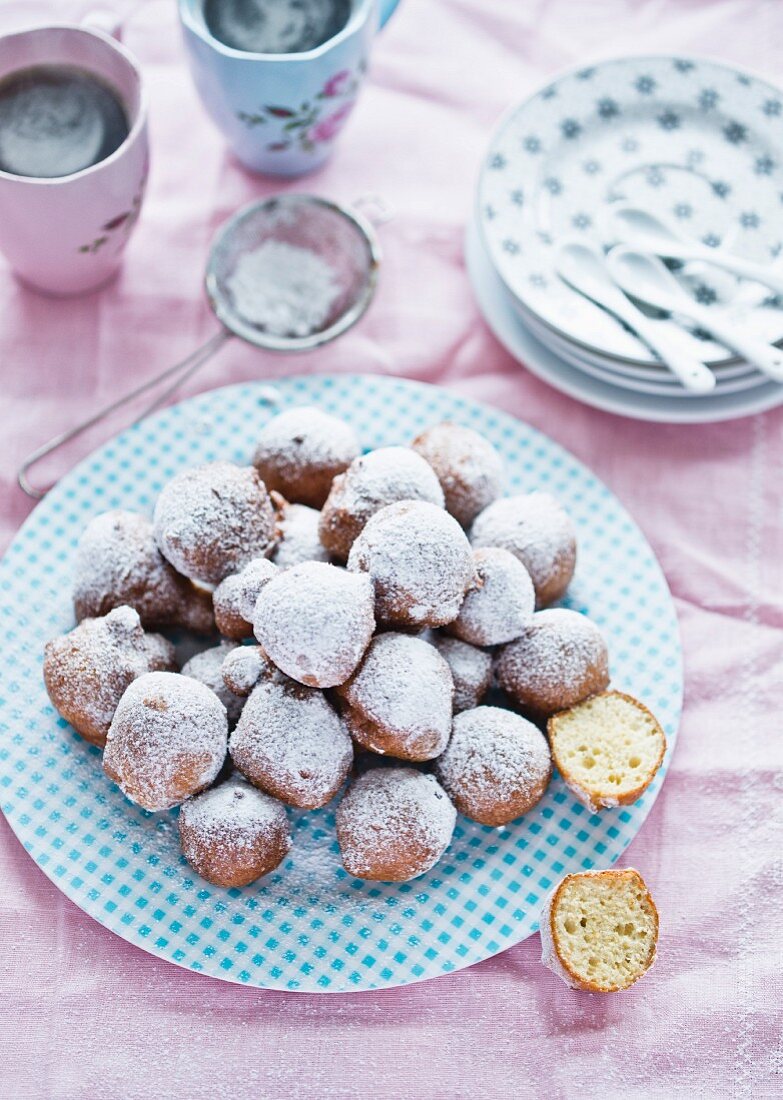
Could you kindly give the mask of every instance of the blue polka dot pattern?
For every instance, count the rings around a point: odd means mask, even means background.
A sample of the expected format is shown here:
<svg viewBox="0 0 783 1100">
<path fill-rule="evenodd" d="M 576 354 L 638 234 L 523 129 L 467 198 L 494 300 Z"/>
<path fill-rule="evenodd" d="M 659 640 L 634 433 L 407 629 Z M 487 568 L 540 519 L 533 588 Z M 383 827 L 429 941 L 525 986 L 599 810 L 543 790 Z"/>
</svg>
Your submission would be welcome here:
<svg viewBox="0 0 783 1100">
<path fill-rule="evenodd" d="M 669 591 L 649 545 L 611 493 L 577 461 L 538 432 L 501 413 L 433 387 L 379 377 L 294 377 L 276 384 L 279 404 L 270 407 L 263 385 L 234 386 L 198 396 L 135 426 L 89 457 L 60 483 L 25 523 L 0 566 L 0 607 L 4 660 L 0 666 L 0 799 L 12 827 L 36 863 L 69 898 L 104 926 L 156 956 L 213 976 L 258 987 L 331 992 L 393 987 L 448 973 L 489 957 L 534 932 L 543 895 L 567 871 L 612 864 L 639 830 L 663 781 L 677 732 L 682 690 L 679 631 Z M 293 850 L 278 871 L 245 889 L 220 890 L 197 878 L 179 854 L 175 812 L 154 816 L 128 803 L 101 770 L 99 750 L 87 746 L 53 710 L 40 677 L 44 641 L 74 625 L 70 597 L 72 559 L 79 534 L 91 516 L 112 506 L 148 511 L 162 483 L 187 466 L 221 457 L 247 462 L 260 427 L 275 411 L 298 404 L 315 404 L 354 423 L 366 448 L 407 441 L 425 427 L 444 418 L 472 426 L 487 436 L 503 454 L 509 475 L 508 492 L 544 487 L 564 501 L 579 528 L 580 558 L 568 605 L 591 616 L 608 636 L 615 685 L 638 696 L 658 714 L 670 741 L 666 761 L 654 783 L 635 805 L 594 815 L 575 801 L 556 775 L 542 803 L 508 828 L 492 829 L 461 818 L 444 859 L 424 877 L 407 884 L 364 883 L 346 876 L 339 863 L 333 808 L 292 814 Z"/>
</svg>

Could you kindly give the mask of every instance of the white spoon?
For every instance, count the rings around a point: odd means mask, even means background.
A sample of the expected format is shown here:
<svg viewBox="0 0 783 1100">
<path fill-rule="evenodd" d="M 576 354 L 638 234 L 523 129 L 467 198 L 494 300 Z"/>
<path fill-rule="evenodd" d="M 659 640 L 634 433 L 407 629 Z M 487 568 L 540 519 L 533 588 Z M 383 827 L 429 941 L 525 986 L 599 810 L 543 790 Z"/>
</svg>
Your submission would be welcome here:
<svg viewBox="0 0 783 1100">
<path fill-rule="evenodd" d="M 665 220 L 642 209 L 630 206 L 622 206 L 612 212 L 613 228 L 622 242 L 633 248 L 659 256 L 684 260 L 698 260 L 726 270 L 740 277 L 754 280 L 772 289 L 779 294 L 783 294 L 783 275 L 764 265 L 739 258 L 722 249 L 711 248 L 680 232 L 678 228 Z"/>
<path fill-rule="evenodd" d="M 555 265 L 560 277 L 581 294 L 603 307 L 630 327 L 660 358 L 687 390 L 703 395 L 713 390 L 716 383 L 715 376 L 707 366 L 679 348 L 658 326 L 633 305 L 615 283 L 608 271 L 603 255 L 592 247 L 580 241 L 562 243 L 556 251 Z"/>
<path fill-rule="evenodd" d="M 609 270 L 617 283 L 627 293 L 657 308 L 688 317 L 769 377 L 778 382 L 783 382 L 783 351 L 751 335 L 727 315 L 721 315 L 696 303 L 661 261 L 655 256 L 623 246 L 615 246 L 608 255 Z"/>
</svg>

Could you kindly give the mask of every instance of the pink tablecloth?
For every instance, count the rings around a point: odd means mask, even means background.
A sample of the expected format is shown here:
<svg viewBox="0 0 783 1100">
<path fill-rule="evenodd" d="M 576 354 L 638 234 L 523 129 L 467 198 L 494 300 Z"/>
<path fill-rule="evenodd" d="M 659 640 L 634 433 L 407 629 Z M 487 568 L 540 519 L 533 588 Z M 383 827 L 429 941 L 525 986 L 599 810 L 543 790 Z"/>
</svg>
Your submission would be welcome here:
<svg viewBox="0 0 783 1100">
<path fill-rule="evenodd" d="M 602 999 L 569 991 L 538 963 L 538 936 L 482 965 L 435 982 L 396 991 L 325 998 L 262 992 L 219 983 L 160 962 L 106 932 L 64 899 L 34 865 L 3 822 L 0 838 L 0 920 L 5 960 L 0 970 L 0 1096 L 18 1098 L 289 1097 L 764 1096 L 783 1094 L 781 1031 L 781 809 L 783 789 L 781 646 L 783 622 L 783 411 L 710 428 L 648 426 L 583 408 L 532 378 L 498 347 L 476 312 L 461 262 L 462 236 L 478 161 L 494 119 L 506 105 L 555 69 L 609 52 L 672 50 L 702 52 L 744 64 L 775 78 L 783 49 L 783 3 L 766 0 L 406 0 L 377 47 L 370 86 L 348 127 L 336 161 L 310 185 L 342 200 L 375 189 L 393 201 L 399 217 L 383 232 L 386 254 L 381 291 L 369 317 L 340 345 L 297 361 L 272 359 L 236 342 L 197 380 L 198 389 L 288 371 L 378 371 L 435 381 L 510 411 L 547 432 L 591 466 L 634 513 L 659 555 L 677 601 L 686 655 L 687 692 L 680 744 L 663 792 L 627 858 L 647 876 L 663 918 L 659 963 L 650 976 L 627 994 Z M 5 546 L 32 506 L 15 486 L 14 468 L 28 450 L 122 388 L 184 354 L 216 328 L 199 290 L 206 245 L 215 226 L 240 203 L 273 189 L 232 164 L 203 114 L 183 67 L 172 0 L 155 0 L 133 14 L 125 35 L 150 80 L 154 161 L 148 200 L 120 282 L 79 302 L 51 302 L 21 288 L 0 267 L 0 462 L 0 538 Z"/>
</svg>

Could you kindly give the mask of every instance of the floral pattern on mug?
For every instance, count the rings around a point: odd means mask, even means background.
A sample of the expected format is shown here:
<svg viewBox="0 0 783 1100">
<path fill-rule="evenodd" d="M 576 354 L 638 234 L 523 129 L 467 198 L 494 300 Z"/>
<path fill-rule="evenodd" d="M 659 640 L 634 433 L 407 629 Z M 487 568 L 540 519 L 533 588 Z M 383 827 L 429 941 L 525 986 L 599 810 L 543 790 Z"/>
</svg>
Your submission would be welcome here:
<svg viewBox="0 0 783 1100">
<path fill-rule="evenodd" d="M 270 152 L 283 152 L 295 145 L 305 152 L 314 152 L 318 146 L 331 142 L 336 137 L 354 105 L 359 86 L 359 76 L 366 72 L 366 62 L 362 61 L 358 68 L 358 76 L 347 70 L 340 70 L 328 79 L 312 101 L 304 101 L 297 109 L 275 105 L 266 105 L 257 112 L 238 112 L 237 117 L 249 127 L 269 124 L 275 122 L 282 125 L 282 132 L 277 140 L 269 142 L 266 147 Z M 343 100 L 335 109 L 329 109 L 331 100 Z"/>
<path fill-rule="evenodd" d="M 353 106 L 353 102 L 341 104 L 338 109 L 328 116 L 320 120 L 310 131 L 310 139 L 314 142 L 324 142 L 331 141 L 337 135 Z"/>
<path fill-rule="evenodd" d="M 98 234 L 91 242 L 80 245 L 77 252 L 95 254 L 108 242 L 114 238 L 118 243 L 118 251 L 123 246 L 139 217 L 148 176 L 149 162 L 144 165 L 143 175 L 138 188 L 132 199 L 130 209 L 124 211 L 110 219 L 101 226 Z M 121 230 L 121 236 L 114 236 Z"/>
<path fill-rule="evenodd" d="M 342 70 L 334 75 L 327 81 L 322 90 L 318 95 L 318 98 L 332 98 L 342 95 L 346 90 L 347 86 L 350 81 L 351 75 L 348 70 Z"/>
</svg>

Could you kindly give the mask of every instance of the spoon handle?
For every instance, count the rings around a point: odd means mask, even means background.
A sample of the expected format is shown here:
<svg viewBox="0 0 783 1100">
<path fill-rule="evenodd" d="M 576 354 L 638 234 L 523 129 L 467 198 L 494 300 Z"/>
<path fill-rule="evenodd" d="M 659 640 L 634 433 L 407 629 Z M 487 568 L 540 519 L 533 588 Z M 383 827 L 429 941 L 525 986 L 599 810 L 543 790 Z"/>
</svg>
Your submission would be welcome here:
<svg viewBox="0 0 783 1100">
<path fill-rule="evenodd" d="M 715 316 L 712 311 L 703 308 L 696 304 L 687 303 L 687 315 L 700 326 L 713 334 L 722 343 L 736 352 L 766 375 L 776 382 L 783 382 L 783 349 L 767 343 L 744 330 L 725 318 Z M 672 308 L 686 313 L 686 302 L 681 304 L 679 298 Z"/>
<path fill-rule="evenodd" d="M 617 315 L 637 333 L 641 338 L 659 357 L 685 388 L 696 394 L 707 394 L 715 388 L 716 382 L 715 375 L 705 364 L 683 350 L 678 346 L 638 309 L 629 301 L 620 308 L 618 301 Z"/>
<path fill-rule="evenodd" d="M 576 291 L 616 316 L 635 332 L 658 356 L 687 390 L 695 394 L 707 394 L 715 388 L 716 378 L 706 365 L 680 348 L 632 303 L 608 267 L 604 255 L 592 246 L 580 241 L 563 241 L 556 253 L 556 268 L 560 277 Z"/>
<path fill-rule="evenodd" d="M 756 281 L 771 289 L 777 294 L 783 295 L 783 276 L 764 265 L 741 259 L 721 250 L 694 248 L 684 246 L 677 251 L 677 257 L 684 260 L 698 260 L 726 270 L 740 277 Z"/>
</svg>

